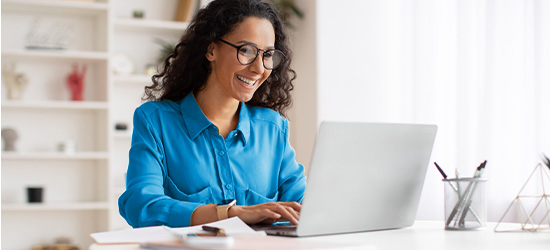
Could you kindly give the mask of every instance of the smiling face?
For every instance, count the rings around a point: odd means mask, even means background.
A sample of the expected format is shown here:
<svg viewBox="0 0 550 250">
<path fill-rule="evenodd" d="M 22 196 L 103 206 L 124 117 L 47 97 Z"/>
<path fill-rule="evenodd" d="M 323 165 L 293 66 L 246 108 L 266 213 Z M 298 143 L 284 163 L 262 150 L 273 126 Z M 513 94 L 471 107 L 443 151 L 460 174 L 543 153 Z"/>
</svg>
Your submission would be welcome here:
<svg viewBox="0 0 550 250">
<path fill-rule="evenodd" d="M 206 56 L 210 63 L 212 70 L 206 84 L 205 91 L 212 90 L 218 92 L 221 96 L 234 99 L 240 102 L 247 102 L 252 98 L 254 93 L 259 87 L 270 75 L 271 71 L 264 68 L 263 64 L 262 51 L 258 56 L 254 62 L 248 65 L 242 65 L 237 58 L 237 49 L 228 44 L 218 41 L 210 45 Z M 275 34 L 272 24 L 266 19 L 254 17 L 248 17 L 244 21 L 237 25 L 233 31 L 225 35 L 222 39 L 237 46 L 245 44 L 251 44 L 263 50 L 274 48 L 275 38 Z"/>
</svg>

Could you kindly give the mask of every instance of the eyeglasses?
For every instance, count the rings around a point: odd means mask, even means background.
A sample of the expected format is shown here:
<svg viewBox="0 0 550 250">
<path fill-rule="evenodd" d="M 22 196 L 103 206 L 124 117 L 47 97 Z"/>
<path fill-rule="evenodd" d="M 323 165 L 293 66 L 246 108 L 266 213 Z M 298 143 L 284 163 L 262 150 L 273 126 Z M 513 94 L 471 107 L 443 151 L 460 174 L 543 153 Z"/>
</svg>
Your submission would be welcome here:
<svg viewBox="0 0 550 250">
<path fill-rule="evenodd" d="M 253 63 L 256 59 L 260 53 L 260 51 L 263 51 L 262 56 L 263 61 L 263 65 L 266 69 L 271 70 L 278 68 L 281 64 L 286 58 L 286 57 L 282 51 L 275 49 L 268 49 L 266 50 L 260 49 L 255 46 L 251 44 L 245 44 L 238 46 L 231 43 L 222 39 L 218 39 L 221 41 L 237 49 L 237 58 L 239 62 L 243 65 L 248 65 Z"/>
</svg>

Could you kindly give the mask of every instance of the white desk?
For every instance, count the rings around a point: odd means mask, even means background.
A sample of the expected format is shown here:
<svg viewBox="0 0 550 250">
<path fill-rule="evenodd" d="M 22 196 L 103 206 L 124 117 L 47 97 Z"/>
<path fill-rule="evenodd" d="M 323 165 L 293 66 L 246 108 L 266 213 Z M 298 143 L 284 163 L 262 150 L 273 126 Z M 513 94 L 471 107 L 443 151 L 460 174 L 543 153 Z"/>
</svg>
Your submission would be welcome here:
<svg viewBox="0 0 550 250">
<path fill-rule="evenodd" d="M 284 238 L 284 240 L 291 240 L 295 242 L 297 247 L 301 243 L 314 242 L 315 244 L 324 243 L 328 245 L 347 244 L 359 245 L 361 247 L 347 248 L 337 247 L 333 249 L 366 249 L 389 250 L 403 249 L 418 250 L 442 249 L 451 250 L 486 250 L 490 249 L 507 250 L 550 250 L 550 232 L 530 232 L 496 233 L 493 230 L 496 223 L 489 223 L 488 229 L 480 231 L 445 231 L 442 221 L 417 221 L 413 227 L 402 229 L 348 234 L 299 238 Z M 89 250 L 139 250 L 139 245 L 115 245 L 101 246 L 93 244 Z M 279 239 L 284 237 L 272 237 L 268 236 L 261 241 L 268 242 L 273 241 L 276 245 Z M 248 240 L 246 238 L 235 238 L 236 243 Z M 290 250 L 286 246 L 284 250 Z"/>
</svg>

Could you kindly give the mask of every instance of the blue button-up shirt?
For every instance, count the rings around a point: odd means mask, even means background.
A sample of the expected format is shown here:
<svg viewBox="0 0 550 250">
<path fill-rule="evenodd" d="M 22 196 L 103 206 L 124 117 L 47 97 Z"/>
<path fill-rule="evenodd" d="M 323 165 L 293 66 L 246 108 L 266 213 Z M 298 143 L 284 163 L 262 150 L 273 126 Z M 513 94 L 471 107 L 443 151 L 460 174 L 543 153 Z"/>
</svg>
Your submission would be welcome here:
<svg viewBox="0 0 550 250">
<path fill-rule="evenodd" d="M 165 101 L 154 101 L 145 103 L 136 109 L 134 116 L 134 127 L 127 174 L 126 191 L 119 197 L 119 212 L 133 228 L 154 225 L 189 226 L 191 214 L 198 206 L 211 203 L 220 204 L 236 199 L 238 205 L 253 205 L 267 202 L 284 201 L 294 201 L 301 202 L 305 189 L 305 179 L 303 167 L 295 161 L 295 153 L 289 142 L 288 121 L 275 111 L 265 108 L 247 106 L 241 102 L 238 126 L 225 139 L 220 135 L 216 126 L 205 117 L 193 95 L 189 94 L 181 102 Z"/>
</svg>

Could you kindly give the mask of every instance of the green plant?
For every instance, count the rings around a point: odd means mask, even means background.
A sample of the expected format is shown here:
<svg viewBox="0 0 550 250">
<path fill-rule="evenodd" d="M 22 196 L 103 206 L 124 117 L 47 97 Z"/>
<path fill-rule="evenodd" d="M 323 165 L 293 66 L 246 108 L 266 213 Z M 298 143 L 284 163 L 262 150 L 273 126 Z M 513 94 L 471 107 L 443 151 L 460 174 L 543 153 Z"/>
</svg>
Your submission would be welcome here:
<svg viewBox="0 0 550 250">
<path fill-rule="evenodd" d="M 158 38 L 156 38 L 155 37 L 154 42 L 161 46 L 161 48 L 159 54 L 157 58 L 157 64 L 162 64 L 169 54 L 173 52 L 175 48 L 175 45 Z"/>
<path fill-rule="evenodd" d="M 294 28 L 294 27 L 290 21 L 292 16 L 295 16 L 301 19 L 304 15 L 302 11 L 295 5 L 294 0 L 270 0 L 270 1 L 278 10 L 283 21 L 286 26 L 290 28 Z"/>
</svg>

